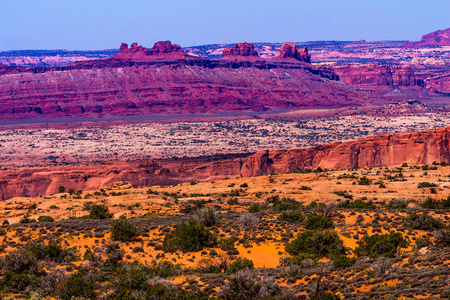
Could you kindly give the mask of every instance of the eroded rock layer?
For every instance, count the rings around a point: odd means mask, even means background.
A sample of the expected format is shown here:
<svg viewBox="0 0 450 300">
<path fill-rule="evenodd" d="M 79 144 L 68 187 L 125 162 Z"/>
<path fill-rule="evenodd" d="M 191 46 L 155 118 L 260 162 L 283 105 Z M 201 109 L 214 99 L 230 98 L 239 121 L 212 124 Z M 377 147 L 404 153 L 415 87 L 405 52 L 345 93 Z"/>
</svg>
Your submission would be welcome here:
<svg viewBox="0 0 450 300">
<path fill-rule="evenodd" d="M 340 80 L 350 85 L 357 86 L 365 86 L 376 87 L 380 86 L 395 87 L 404 86 L 402 87 L 419 86 L 424 87 L 424 82 L 416 77 L 412 68 L 407 65 L 394 66 L 380 65 L 346 65 L 346 66 L 333 67 L 334 72 L 339 75 Z"/>
<path fill-rule="evenodd" d="M 134 187 L 142 187 L 154 185 L 166 185 L 196 180 L 204 181 L 221 179 L 226 176 L 233 177 L 240 176 L 245 177 L 274 173 L 291 172 L 296 169 L 315 169 L 319 167 L 330 169 L 348 169 L 356 167 L 369 167 L 397 165 L 407 161 L 413 161 L 428 165 L 434 161 L 450 163 L 450 127 L 440 129 L 413 133 L 407 133 L 392 135 L 381 135 L 361 139 L 357 141 L 341 142 L 310 148 L 285 150 L 264 150 L 251 155 L 230 159 L 207 159 L 205 158 L 167 161 L 114 162 L 100 165 L 21 168 L 14 170 L 0 171 L 0 199 L 6 199 L 17 196 L 25 195 L 36 196 L 57 193 L 59 185 L 68 188 L 87 190 L 98 189 L 116 181 L 129 181 Z"/>
<path fill-rule="evenodd" d="M 350 106 L 359 106 L 367 102 L 375 96 L 353 90 L 336 82 L 338 76 L 330 70 L 300 62 L 283 61 L 269 62 L 259 58 L 250 43 L 242 43 L 230 49 L 230 56 L 254 57 L 258 60 L 231 60 L 227 59 L 209 60 L 185 54 L 178 45 L 166 41 L 156 43 L 151 50 L 133 43 L 129 49 L 126 44 L 122 44 L 120 53 L 108 59 L 79 62 L 65 67 L 46 68 L 24 67 L 0 67 L 0 120 L 36 118 L 51 118 L 82 117 L 93 118 L 117 116 L 167 114 L 217 113 L 235 111 L 243 111 L 247 112 L 288 109 L 335 108 Z"/>
</svg>

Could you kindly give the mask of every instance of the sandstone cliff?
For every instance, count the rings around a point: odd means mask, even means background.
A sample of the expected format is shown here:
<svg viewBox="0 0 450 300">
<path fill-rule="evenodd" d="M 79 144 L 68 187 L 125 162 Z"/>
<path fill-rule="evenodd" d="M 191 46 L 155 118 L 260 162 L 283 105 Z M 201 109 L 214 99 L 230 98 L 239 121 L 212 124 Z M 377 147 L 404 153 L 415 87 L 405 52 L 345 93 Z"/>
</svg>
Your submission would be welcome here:
<svg viewBox="0 0 450 300">
<path fill-rule="evenodd" d="M 402 48 L 416 48 L 420 47 L 437 46 L 450 46 L 450 28 L 447 28 L 447 29 L 435 31 L 422 36 L 421 41 L 415 42 L 408 42 L 403 45 L 402 44 Z"/>
<path fill-rule="evenodd" d="M 429 164 L 435 161 L 450 163 L 450 127 L 435 130 L 413 133 L 374 136 L 355 141 L 336 143 L 304 149 L 278 150 L 264 150 L 248 156 L 239 158 L 218 160 L 208 159 L 197 159 L 166 161 L 138 162 L 114 162 L 101 165 L 22 168 L 15 170 L 0 171 L 0 199 L 6 199 L 17 196 L 24 195 L 36 196 L 56 193 L 59 186 L 83 190 L 98 189 L 117 181 L 129 181 L 134 187 L 143 187 L 153 185 L 165 185 L 196 180 L 204 181 L 221 179 L 225 177 L 265 175 L 271 173 L 291 172 L 296 169 L 314 169 L 318 167 L 330 169 L 349 169 L 355 167 L 371 167 L 396 165 L 406 161 L 414 161 L 424 164 Z"/>
<path fill-rule="evenodd" d="M 246 57 L 250 58 L 257 59 L 259 58 L 258 54 L 254 47 L 253 43 L 249 43 L 245 42 L 244 43 L 240 43 L 233 46 L 229 48 L 224 48 L 222 56 L 223 58 L 227 58 L 234 59 L 238 57 Z"/>
<path fill-rule="evenodd" d="M 341 81 L 354 86 L 377 87 L 397 87 L 402 86 L 406 87 L 415 86 L 424 86 L 423 80 L 416 78 L 413 69 L 407 65 L 394 66 L 380 65 L 348 65 L 344 66 L 333 67 L 333 71 L 338 74 Z"/>
</svg>

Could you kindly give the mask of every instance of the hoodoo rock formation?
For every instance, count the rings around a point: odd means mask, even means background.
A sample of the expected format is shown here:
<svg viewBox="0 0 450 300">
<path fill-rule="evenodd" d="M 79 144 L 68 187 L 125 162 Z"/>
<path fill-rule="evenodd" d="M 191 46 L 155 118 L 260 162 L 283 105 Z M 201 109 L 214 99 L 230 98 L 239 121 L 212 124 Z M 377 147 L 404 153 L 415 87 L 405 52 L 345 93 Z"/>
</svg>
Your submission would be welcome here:
<svg viewBox="0 0 450 300">
<path fill-rule="evenodd" d="M 423 80 L 416 78 L 413 70 L 409 65 L 392 66 L 394 67 L 383 65 L 348 65 L 346 66 L 342 66 L 334 67 L 333 70 L 339 77 L 341 81 L 354 86 L 378 87 L 380 86 L 397 87 L 402 86 L 406 87 L 415 86 L 424 86 Z"/>
<path fill-rule="evenodd" d="M 277 59 L 282 58 L 291 58 L 308 63 L 311 63 L 310 56 L 308 53 L 307 47 L 301 48 L 297 48 L 295 44 L 291 42 L 286 42 L 288 43 L 283 43 L 280 49 L 280 54 L 277 58 Z"/>
<path fill-rule="evenodd" d="M 356 167 L 366 167 L 389 166 L 400 164 L 407 161 L 414 161 L 424 164 L 429 164 L 435 161 L 450 163 L 450 127 L 435 130 L 412 133 L 407 133 L 392 135 L 381 135 L 361 139 L 357 141 L 341 142 L 304 149 L 278 150 L 263 150 L 247 157 L 217 160 L 197 159 L 169 161 L 141 162 L 117 162 L 100 165 L 78 166 L 67 166 L 24 168 L 13 170 L 0 171 L 0 199 L 6 199 L 17 196 L 25 195 L 36 196 L 56 193 L 59 186 L 83 190 L 98 189 L 117 181 L 129 181 L 134 187 L 143 187 L 153 185 L 166 185 L 195 180 L 207 181 L 220 179 L 226 176 L 253 176 L 274 173 L 291 172 L 296 169 L 315 169 L 319 167 L 330 169 L 350 169 Z"/>
<path fill-rule="evenodd" d="M 228 58 L 233 59 L 237 57 L 248 57 L 259 58 L 259 56 L 257 52 L 254 48 L 254 47 L 253 43 L 249 43 L 245 42 L 244 43 L 240 43 L 233 46 L 229 48 L 225 48 L 223 51 L 223 58 Z"/>
<path fill-rule="evenodd" d="M 415 42 L 408 42 L 403 45 L 402 44 L 402 48 L 415 48 L 431 46 L 450 46 L 450 28 L 447 28 L 447 29 L 435 31 L 422 36 L 421 41 Z"/>
<path fill-rule="evenodd" d="M 110 59 L 115 59 L 124 60 L 122 59 L 131 60 L 150 60 L 155 59 L 155 56 L 164 55 L 168 58 L 168 54 L 176 55 L 174 56 L 180 58 L 186 58 L 187 56 L 178 44 L 173 44 L 169 41 L 160 41 L 155 43 L 152 49 L 148 49 L 135 43 L 131 44 L 131 48 L 128 48 L 128 44 L 122 43 L 119 49 L 119 54 L 115 55 Z"/>
</svg>

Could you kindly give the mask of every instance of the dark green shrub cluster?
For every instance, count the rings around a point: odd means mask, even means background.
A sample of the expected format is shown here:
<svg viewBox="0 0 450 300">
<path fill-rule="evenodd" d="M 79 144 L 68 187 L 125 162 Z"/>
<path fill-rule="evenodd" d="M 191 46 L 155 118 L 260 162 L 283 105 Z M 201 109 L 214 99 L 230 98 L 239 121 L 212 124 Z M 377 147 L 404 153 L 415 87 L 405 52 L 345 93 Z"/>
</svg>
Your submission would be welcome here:
<svg viewBox="0 0 450 300">
<path fill-rule="evenodd" d="M 305 217 L 300 210 L 294 210 L 292 211 L 284 211 L 278 216 L 278 220 L 281 221 L 289 222 L 290 223 L 299 223 L 304 221 Z"/>
<path fill-rule="evenodd" d="M 403 200 L 391 199 L 387 205 L 384 207 L 387 209 L 391 209 L 396 210 L 403 209 L 407 208 L 408 204 L 407 202 Z"/>
<path fill-rule="evenodd" d="M 424 188 L 437 187 L 438 185 L 433 183 L 425 182 L 421 182 L 418 184 L 418 188 Z"/>
<path fill-rule="evenodd" d="M 372 182 L 373 181 L 365 176 L 362 177 L 358 180 L 358 184 L 361 185 L 370 185 Z"/>
<path fill-rule="evenodd" d="M 38 222 L 54 222 L 54 218 L 50 216 L 42 216 L 38 217 Z"/>
<path fill-rule="evenodd" d="M 81 297 L 87 299 L 95 299 L 95 290 L 93 282 L 86 280 L 84 276 L 80 273 L 76 273 L 71 275 L 68 279 L 61 283 L 58 288 L 57 292 L 62 300 L 70 300 L 76 297 L 76 298 Z"/>
<path fill-rule="evenodd" d="M 413 213 L 408 215 L 408 216 L 404 218 L 404 222 L 405 226 L 414 229 L 419 230 L 432 231 L 436 229 L 443 228 L 444 226 L 439 220 L 434 218 L 426 213 L 419 214 L 415 213 Z"/>
<path fill-rule="evenodd" d="M 217 239 L 215 235 L 202 224 L 193 220 L 189 220 L 189 222 L 180 224 L 175 230 L 173 235 L 169 235 L 164 238 L 163 245 L 163 252 L 173 252 L 177 250 L 180 250 L 184 252 L 201 251 L 205 247 L 210 247 L 216 245 Z"/>
<path fill-rule="evenodd" d="M 407 241 L 404 239 L 402 234 L 398 232 L 393 233 L 377 235 L 379 234 L 368 236 L 370 235 L 365 235 L 358 243 L 359 246 L 355 248 L 354 252 L 358 256 L 368 256 L 372 258 L 381 257 L 379 256 L 388 257 L 394 257 L 399 249 L 407 246 Z"/>
<path fill-rule="evenodd" d="M 226 271 L 228 273 L 236 273 L 239 271 L 247 269 L 254 269 L 254 265 L 253 261 L 246 258 L 238 258 L 238 259 L 231 263 L 228 267 Z"/>
<path fill-rule="evenodd" d="M 334 228 L 334 223 L 332 219 L 319 215 L 310 215 L 312 216 L 308 216 L 305 222 L 305 227 L 307 230 L 311 230 L 328 229 Z"/>
<path fill-rule="evenodd" d="M 450 196 L 448 196 L 447 199 L 438 200 L 433 198 L 429 197 L 422 203 L 420 205 L 421 207 L 429 209 L 450 209 Z"/>
<path fill-rule="evenodd" d="M 337 295 L 333 293 L 321 293 L 323 294 L 314 295 L 310 297 L 309 296 L 309 300 L 340 300 L 341 298 Z"/>
<path fill-rule="evenodd" d="M 355 264 L 356 258 L 352 257 L 353 258 L 350 258 L 344 255 L 338 255 L 333 258 L 333 264 L 336 269 L 345 268 L 347 268 L 352 266 Z"/>
<path fill-rule="evenodd" d="M 250 213 L 255 213 L 260 212 L 266 209 L 266 206 L 260 203 L 253 203 L 249 206 L 248 211 Z"/>
<path fill-rule="evenodd" d="M 89 219 L 109 219 L 114 217 L 115 216 L 111 213 L 109 213 L 109 210 L 107 206 L 103 204 L 98 205 L 96 204 L 92 204 L 91 206 L 90 204 L 89 211 L 90 213 L 87 215 L 82 217 L 82 218 Z"/>
<path fill-rule="evenodd" d="M 296 239 L 287 244 L 285 248 L 286 252 L 293 256 L 296 255 L 303 254 L 301 253 L 315 255 L 319 257 L 332 257 L 339 254 L 344 255 L 346 251 L 343 245 L 343 241 L 340 239 L 339 235 L 335 232 L 329 231 L 321 232 L 309 230 L 299 234 Z"/>
<path fill-rule="evenodd" d="M 370 200 L 366 202 L 366 201 L 359 199 L 358 200 L 348 203 L 348 207 L 354 209 L 375 209 L 376 207 L 374 203 Z"/>
<path fill-rule="evenodd" d="M 124 242 L 131 241 L 137 237 L 138 237 L 140 233 L 138 228 L 134 223 L 129 220 L 125 219 L 114 220 L 113 225 L 111 231 L 111 240 L 116 241 L 120 241 Z"/>
<path fill-rule="evenodd" d="M 280 211 L 297 210 L 301 209 L 303 205 L 302 203 L 295 200 L 291 198 L 287 198 L 285 197 L 280 200 L 278 200 L 274 201 L 272 208 L 275 211 Z"/>
</svg>

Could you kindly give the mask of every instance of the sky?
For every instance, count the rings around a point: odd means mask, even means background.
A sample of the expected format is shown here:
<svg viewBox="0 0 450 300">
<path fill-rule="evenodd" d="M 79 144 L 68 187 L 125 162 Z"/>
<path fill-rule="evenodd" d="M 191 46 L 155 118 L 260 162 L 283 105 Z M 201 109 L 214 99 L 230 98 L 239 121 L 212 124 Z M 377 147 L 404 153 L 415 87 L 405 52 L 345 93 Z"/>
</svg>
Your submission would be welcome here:
<svg viewBox="0 0 450 300">
<path fill-rule="evenodd" d="M 134 42 L 149 47 L 158 40 L 169 40 L 184 47 L 189 46 L 222 43 L 253 42 L 297 42 L 327 40 L 420 40 L 421 36 L 433 31 L 450 27 L 450 0 L 239 0 L 61 0 L 0 0 L 0 51 L 12 50 L 39 49 L 96 50 L 119 48 L 121 41 L 130 44 Z"/>
</svg>

